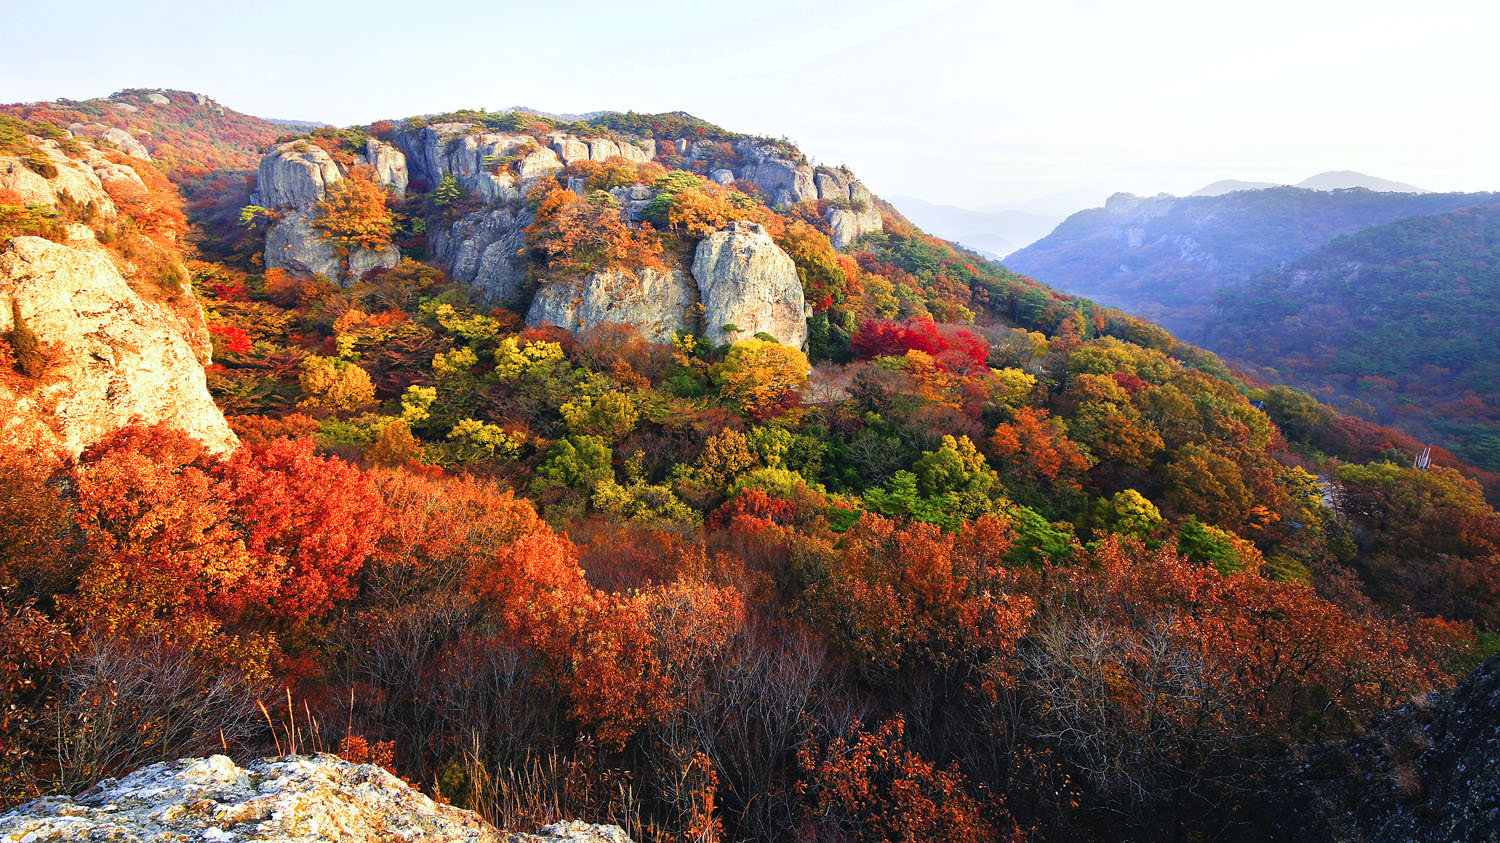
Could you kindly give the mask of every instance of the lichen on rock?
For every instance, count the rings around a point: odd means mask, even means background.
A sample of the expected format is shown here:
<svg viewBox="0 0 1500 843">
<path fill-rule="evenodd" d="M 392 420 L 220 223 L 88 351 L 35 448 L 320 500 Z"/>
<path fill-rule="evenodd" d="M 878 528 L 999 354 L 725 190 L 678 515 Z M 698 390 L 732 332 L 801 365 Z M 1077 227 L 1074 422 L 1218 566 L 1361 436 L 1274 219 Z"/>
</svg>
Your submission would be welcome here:
<svg viewBox="0 0 1500 843">
<path fill-rule="evenodd" d="M 467 843 L 632 843 L 621 828 L 574 822 L 552 824 L 532 833 L 508 833 L 497 829 L 472 812 L 435 802 L 377 765 L 350 763 L 329 754 L 306 757 L 295 755 L 253 761 L 242 767 L 224 755 L 157 763 L 117 779 L 107 779 L 74 797 L 45 797 L 0 816 L 0 843 L 29 843 L 107 840 L 273 840 L 288 843 L 383 843 L 394 840 L 450 841 Z"/>
</svg>

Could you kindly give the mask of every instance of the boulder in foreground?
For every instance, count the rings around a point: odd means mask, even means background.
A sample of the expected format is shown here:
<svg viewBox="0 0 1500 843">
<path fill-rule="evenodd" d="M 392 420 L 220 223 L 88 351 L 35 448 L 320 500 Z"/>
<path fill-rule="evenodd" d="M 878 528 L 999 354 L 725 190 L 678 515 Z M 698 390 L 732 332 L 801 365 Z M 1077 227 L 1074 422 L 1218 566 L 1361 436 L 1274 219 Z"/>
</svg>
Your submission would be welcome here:
<svg viewBox="0 0 1500 843">
<path fill-rule="evenodd" d="M 533 834 L 501 832 L 471 812 L 434 802 L 379 766 L 353 764 L 331 755 L 264 758 L 241 767 L 223 755 L 152 764 L 117 780 L 108 778 L 78 796 L 40 798 L 0 817 L 0 843 L 102 840 L 200 840 L 212 843 L 235 840 L 362 843 L 394 840 L 481 843 L 632 843 L 620 828 L 573 822 L 550 825 Z"/>
</svg>

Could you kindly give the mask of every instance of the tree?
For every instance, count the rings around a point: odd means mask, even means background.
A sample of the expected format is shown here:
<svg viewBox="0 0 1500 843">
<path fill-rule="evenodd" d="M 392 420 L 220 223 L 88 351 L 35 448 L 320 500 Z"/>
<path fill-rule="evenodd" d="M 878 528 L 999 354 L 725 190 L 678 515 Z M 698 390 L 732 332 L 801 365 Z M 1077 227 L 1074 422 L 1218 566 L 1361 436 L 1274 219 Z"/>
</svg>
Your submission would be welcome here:
<svg viewBox="0 0 1500 843">
<path fill-rule="evenodd" d="M 301 362 L 299 384 L 305 396 L 299 406 L 327 409 L 337 413 L 352 412 L 373 402 L 375 396 L 374 387 L 368 374 L 360 367 L 346 360 L 310 355 Z"/>
<path fill-rule="evenodd" d="M 757 338 L 751 338 L 733 344 L 723 362 L 713 369 L 713 379 L 724 399 L 736 405 L 751 419 L 767 418 L 795 405 L 801 390 L 806 388 L 809 366 L 806 356 L 796 348 Z"/>
<path fill-rule="evenodd" d="M 1139 539 L 1144 539 L 1154 532 L 1163 520 L 1157 507 L 1134 489 L 1126 489 L 1106 498 L 1099 499 L 1094 506 L 1093 519 L 1101 530 L 1123 536 Z"/>
<path fill-rule="evenodd" d="M 390 245 L 394 227 L 392 218 L 386 203 L 386 192 L 374 179 L 374 171 L 367 167 L 355 167 L 347 177 L 326 186 L 324 196 L 315 207 L 312 225 L 336 246 L 340 254 L 346 261 L 350 252 L 359 248 L 381 250 Z"/>
</svg>

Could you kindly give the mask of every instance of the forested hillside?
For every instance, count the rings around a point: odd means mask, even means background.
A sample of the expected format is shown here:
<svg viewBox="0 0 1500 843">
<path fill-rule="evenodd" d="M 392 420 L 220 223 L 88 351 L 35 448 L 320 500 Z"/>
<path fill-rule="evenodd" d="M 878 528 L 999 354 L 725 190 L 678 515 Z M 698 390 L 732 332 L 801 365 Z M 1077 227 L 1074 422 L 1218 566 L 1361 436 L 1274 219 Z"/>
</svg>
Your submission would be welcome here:
<svg viewBox="0 0 1500 843">
<path fill-rule="evenodd" d="M 248 757 L 295 743 L 381 764 L 435 795 L 511 829 L 572 817 L 623 824 L 641 841 L 776 840 L 1264 839 L 1287 833 L 1287 816 L 1256 799 L 1299 775 L 1307 748 L 1358 733 L 1377 712 L 1454 682 L 1494 649 L 1500 626 L 1500 520 L 1465 464 L 1442 452 L 1431 471 L 1410 469 L 1415 441 L 1284 387 L 1251 388 L 1210 354 L 1137 317 L 1056 291 L 917 230 L 843 168 L 814 167 L 794 144 L 732 132 L 684 114 L 599 114 L 582 121 L 471 111 L 274 137 L 253 161 L 187 157 L 167 169 L 195 187 L 194 167 L 254 167 L 254 180 L 181 202 L 157 165 L 120 153 L 148 190 L 115 219 L 64 190 L 69 162 L 89 151 L 61 125 L 3 122 L 0 174 L 32 192 L 0 191 L 0 383 L 47 414 L 68 359 L 138 375 L 153 363 L 34 326 L 38 288 L 75 290 L 29 254 L 89 254 L 129 272 L 148 247 L 192 281 L 140 305 L 202 312 L 213 347 L 201 375 L 235 435 L 210 443 L 180 416 L 92 428 L 71 450 L 0 441 L 0 801 L 10 805 L 159 760 L 218 751 Z"/>
<path fill-rule="evenodd" d="M 1442 443 L 1472 462 L 1493 471 L 1500 470 L 1500 342 L 1493 329 L 1500 315 L 1500 207 L 1482 207 L 1437 215 L 1411 217 L 1343 236 L 1293 263 L 1219 291 L 1218 316 L 1204 332 L 1204 341 L 1236 360 L 1260 367 L 1261 374 L 1358 407 L 1368 416 Z"/>
<path fill-rule="evenodd" d="M 1340 235 L 1401 218 L 1500 203 L 1500 193 L 1444 194 L 1378 193 L 1360 189 L 1326 191 L 1281 187 L 1206 196 L 1141 198 L 1118 193 L 1103 208 L 1076 213 L 1041 240 L 1006 257 L 1006 265 L 1019 272 L 1046 280 L 1069 293 L 1088 296 L 1160 323 L 1190 342 L 1201 342 L 1213 319 L 1214 291 L 1296 259 Z"/>
</svg>

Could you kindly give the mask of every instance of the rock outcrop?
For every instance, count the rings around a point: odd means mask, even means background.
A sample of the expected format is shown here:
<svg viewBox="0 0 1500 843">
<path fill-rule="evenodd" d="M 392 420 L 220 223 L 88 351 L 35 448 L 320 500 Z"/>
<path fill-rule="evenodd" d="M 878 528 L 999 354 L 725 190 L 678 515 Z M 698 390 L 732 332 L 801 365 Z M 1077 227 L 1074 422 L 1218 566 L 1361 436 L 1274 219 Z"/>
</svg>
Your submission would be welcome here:
<svg viewBox="0 0 1500 843">
<path fill-rule="evenodd" d="M 830 229 L 830 240 L 835 249 L 844 250 L 859 237 L 867 233 L 883 231 L 883 220 L 879 211 L 871 206 L 859 211 L 843 208 L 833 208 L 828 211 L 828 218 Z"/>
<path fill-rule="evenodd" d="M 377 182 L 389 188 L 397 198 L 404 198 L 409 182 L 408 168 L 404 154 L 391 145 L 370 137 L 366 142 L 366 150 L 356 156 L 357 164 L 372 167 Z"/>
<path fill-rule="evenodd" d="M 241 767 L 226 756 L 152 764 L 118 780 L 107 779 L 75 797 L 50 797 L 34 800 L 0 817 L 0 843 L 32 843 L 78 841 L 205 841 L 258 840 L 288 843 L 387 843 L 391 841 L 449 841 L 459 843 L 632 843 L 620 828 L 574 822 L 553 824 L 532 833 L 504 833 L 471 812 L 435 802 L 376 765 L 355 765 L 330 755 L 290 756 L 258 760 Z"/>
<path fill-rule="evenodd" d="M 452 279 L 470 285 L 479 300 L 495 305 L 514 303 L 526 276 L 525 265 L 519 253 L 525 244 L 524 230 L 536 220 L 530 210 L 520 203 L 508 203 L 467 214 L 448 228 L 435 227 L 429 238 L 434 254 L 446 264 Z"/>
<path fill-rule="evenodd" d="M 704 334 L 714 341 L 733 341 L 764 332 L 786 345 L 804 347 L 807 340 L 807 310 L 801 285 L 793 260 L 777 246 L 763 225 L 738 220 L 702 239 L 697 247 L 692 267 L 704 308 Z"/>
<path fill-rule="evenodd" d="M 262 160 L 257 170 L 256 191 L 260 203 L 269 208 L 310 210 L 323 198 L 328 187 L 342 179 L 338 166 L 324 148 L 306 141 L 291 141 L 272 148 Z"/>
<path fill-rule="evenodd" d="M 166 422 L 182 429 L 220 453 L 238 444 L 208 391 L 198 350 L 183 330 L 182 317 L 143 299 L 128 284 L 85 229 L 77 235 L 77 246 L 60 244 L 36 237 L 15 237 L 0 257 L 0 332 L 25 359 L 20 362 L 27 376 L 6 372 L 0 380 L 0 443 L 18 447 L 60 448 L 73 456 L 108 433 L 135 420 L 147 423 Z"/>
<path fill-rule="evenodd" d="M 604 161 L 617 156 L 636 163 L 644 163 L 655 158 L 655 142 L 651 140 L 636 142 L 594 137 L 582 138 L 567 134 L 550 134 L 551 148 L 566 166 L 581 161 Z"/>
<path fill-rule="evenodd" d="M 1282 777 L 1279 786 L 1264 793 L 1264 814 L 1271 819 L 1265 838 L 1354 841 L 1362 843 L 1439 843 L 1446 841 L 1500 841 L 1500 656 L 1491 656 L 1453 690 L 1432 694 L 1377 717 L 1357 739 L 1319 746 L 1295 774 Z"/>
<path fill-rule="evenodd" d="M 444 176 L 452 176 L 465 191 L 485 202 L 518 200 L 539 179 L 553 175 L 565 166 L 556 151 L 540 145 L 531 135 L 484 132 L 469 123 L 434 123 L 411 132 L 399 133 L 394 140 L 404 150 L 412 176 L 432 186 L 438 185 Z"/>
<path fill-rule="evenodd" d="M 86 147 L 88 157 L 85 161 L 68 157 L 54 140 L 28 136 L 24 139 L 32 148 L 25 160 L 18 156 L 0 154 L 0 189 L 14 193 L 26 204 L 55 206 L 62 200 L 81 206 L 92 206 L 99 219 L 112 220 L 118 215 L 117 209 L 93 163 L 108 170 L 127 170 L 139 185 L 141 180 L 130 168 L 108 162 L 94 147 Z M 110 179 L 116 177 L 116 173 L 109 172 Z"/>
<path fill-rule="evenodd" d="M 307 141 L 291 141 L 274 147 L 262 160 L 258 168 L 255 201 L 277 212 L 278 216 L 266 233 L 265 267 L 307 276 L 322 276 L 346 285 L 355 281 L 370 270 L 395 266 L 401 256 L 393 245 L 382 249 L 352 248 L 346 258 L 312 225 L 316 206 L 330 187 L 345 177 L 339 166 L 324 149 Z M 378 141 L 370 140 L 364 158 L 375 170 L 380 181 L 393 190 L 405 191 L 407 174 L 405 159 L 401 152 Z"/>
<path fill-rule="evenodd" d="M 633 272 L 613 269 L 591 273 L 584 278 L 555 281 L 542 287 L 534 298 L 526 319 L 527 326 L 552 325 L 576 332 L 603 324 L 622 324 L 634 326 L 643 338 L 660 343 L 669 343 L 678 330 L 695 330 L 690 310 L 699 300 L 698 289 L 691 276 L 680 270 L 662 272 L 651 269 L 640 269 Z"/>
<path fill-rule="evenodd" d="M 128 130 L 99 123 L 73 123 L 68 126 L 69 135 L 96 143 L 102 142 L 113 146 L 129 156 L 150 161 L 150 154 L 146 147 L 133 135 Z"/>
</svg>

